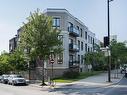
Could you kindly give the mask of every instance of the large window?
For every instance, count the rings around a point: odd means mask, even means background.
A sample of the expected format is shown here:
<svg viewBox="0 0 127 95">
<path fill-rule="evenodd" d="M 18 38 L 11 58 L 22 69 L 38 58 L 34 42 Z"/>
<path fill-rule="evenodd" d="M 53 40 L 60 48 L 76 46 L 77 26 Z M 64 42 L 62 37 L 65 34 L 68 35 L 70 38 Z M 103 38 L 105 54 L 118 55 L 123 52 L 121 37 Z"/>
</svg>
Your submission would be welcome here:
<svg viewBox="0 0 127 95">
<path fill-rule="evenodd" d="M 78 55 L 78 62 L 80 65 L 80 55 Z"/>
<path fill-rule="evenodd" d="M 78 39 L 78 47 L 80 51 L 80 41 Z"/>
<path fill-rule="evenodd" d="M 58 28 L 60 28 L 60 18 L 58 18 L 54 17 L 53 20 L 53 27 Z"/>
<path fill-rule="evenodd" d="M 88 45 L 88 52 L 90 52 L 90 47 Z"/>
<path fill-rule="evenodd" d="M 83 55 L 81 55 L 81 64 L 83 64 Z"/>
<path fill-rule="evenodd" d="M 60 54 L 57 56 L 57 60 L 58 64 L 62 64 L 63 62 L 63 54 L 64 53 Z"/>
<path fill-rule="evenodd" d="M 80 36 L 83 37 L 83 32 L 81 28 L 80 31 Z"/>
<path fill-rule="evenodd" d="M 88 43 L 90 43 L 90 36 L 88 34 Z"/>
<path fill-rule="evenodd" d="M 73 44 L 73 39 L 69 39 L 69 44 Z"/>
<path fill-rule="evenodd" d="M 73 25 L 70 21 L 68 24 L 68 30 L 69 32 L 73 32 Z"/>
<path fill-rule="evenodd" d="M 87 44 L 85 44 L 85 50 L 87 53 Z"/>
<path fill-rule="evenodd" d="M 85 31 L 85 38 L 87 41 L 87 31 Z"/>
<path fill-rule="evenodd" d="M 81 51 L 83 51 L 83 42 L 81 42 Z"/>
</svg>

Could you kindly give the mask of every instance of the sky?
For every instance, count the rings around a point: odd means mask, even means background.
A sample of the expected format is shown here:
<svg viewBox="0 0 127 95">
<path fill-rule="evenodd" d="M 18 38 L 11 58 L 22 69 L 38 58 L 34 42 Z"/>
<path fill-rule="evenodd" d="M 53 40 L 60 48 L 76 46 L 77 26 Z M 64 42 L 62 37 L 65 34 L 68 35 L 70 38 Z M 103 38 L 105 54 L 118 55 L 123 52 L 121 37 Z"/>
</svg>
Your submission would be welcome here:
<svg viewBox="0 0 127 95">
<path fill-rule="evenodd" d="M 64 8 L 68 10 L 72 15 L 76 17 L 84 23 L 89 29 L 91 31 L 95 33 L 97 38 L 102 41 L 104 36 L 107 36 L 107 0 L 0 0 L 0 52 L 2 52 L 4 50 L 8 52 L 9 46 L 9 39 L 13 38 L 16 34 L 18 29 L 23 25 L 23 22 L 25 22 L 27 17 L 30 15 L 30 12 L 34 12 L 38 7 L 42 13 L 46 8 Z M 127 0 L 115 0 L 111 2 L 110 3 L 110 35 L 117 35 L 117 37 L 118 41 L 122 42 L 126 40 L 127 40 Z"/>
</svg>

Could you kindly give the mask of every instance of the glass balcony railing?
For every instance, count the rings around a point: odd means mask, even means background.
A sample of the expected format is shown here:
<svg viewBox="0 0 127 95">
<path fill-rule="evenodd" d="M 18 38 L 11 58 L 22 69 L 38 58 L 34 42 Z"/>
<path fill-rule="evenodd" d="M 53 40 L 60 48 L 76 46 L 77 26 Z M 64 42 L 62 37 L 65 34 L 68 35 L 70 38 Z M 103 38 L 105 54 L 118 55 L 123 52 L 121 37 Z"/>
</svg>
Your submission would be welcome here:
<svg viewBox="0 0 127 95">
<path fill-rule="evenodd" d="M 78 52 L 79 50 L 78 45 L 76 45 L 72 43 L 70 43 L 69 46 L 69 50 L 70 50 Z"/>
<path fill-rule="evenodd" d="M 69 34 L 73 35 L 74 36 L 79 37 L 79 30 L 73 27 L 68 27 Z"/>
</svg>

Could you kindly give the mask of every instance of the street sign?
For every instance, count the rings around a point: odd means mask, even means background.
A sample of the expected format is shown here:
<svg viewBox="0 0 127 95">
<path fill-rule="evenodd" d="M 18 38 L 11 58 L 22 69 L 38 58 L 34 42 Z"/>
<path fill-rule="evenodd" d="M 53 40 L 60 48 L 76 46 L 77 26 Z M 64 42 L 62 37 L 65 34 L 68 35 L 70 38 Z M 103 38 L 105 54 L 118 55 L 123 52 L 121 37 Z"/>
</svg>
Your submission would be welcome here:
<svg viewBox="0 0 127 95">
<path fill-rule="evenodd" d="M 51 58 L 50 63 L 52 63 L 53 65 L 54 61 L 53 58 L 52 60 Z"/>
</svg>

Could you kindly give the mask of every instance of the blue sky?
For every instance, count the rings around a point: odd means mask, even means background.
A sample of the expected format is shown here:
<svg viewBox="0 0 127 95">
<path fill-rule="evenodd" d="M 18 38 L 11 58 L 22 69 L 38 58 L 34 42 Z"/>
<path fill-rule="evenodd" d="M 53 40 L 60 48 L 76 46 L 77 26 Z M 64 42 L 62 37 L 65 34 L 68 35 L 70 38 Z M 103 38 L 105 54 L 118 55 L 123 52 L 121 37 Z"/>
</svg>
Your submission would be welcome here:
<svg viewBox="0 0 127 95">
<path fill-rule="evenodd" d="M 8 46 L 9 42 L 8 42 L 10 38 L 14 37 L 15 33 L 16 35 L 17 30 L 21 25 L 22 27 L 22 23 L 26 21 L 26 17 L 28 17 L 30 12 L 32 12 L 36 10 L 38 8 L 42 11 L 47 8 L 65 8 L 73 15 L 82 21 L 89 29 L 91 31 L 95 33 L 97 38 L 101 40 L 103 40 L 103 36 L 107 35 L 107 0 L 0 0 L 0 43 L 0 52 L 4 50 L 8 51 Z M 122 41 L 127 40 L 126 35 L 127 37 L 127 28 L 126 30 L 127 24 L 127 0 L 115 0 L 112 2 L 110 2 L 110 15 L 111 31 L 111 35 L 117 35 L 118 37 L 118 41 Z"/>
</svg>

